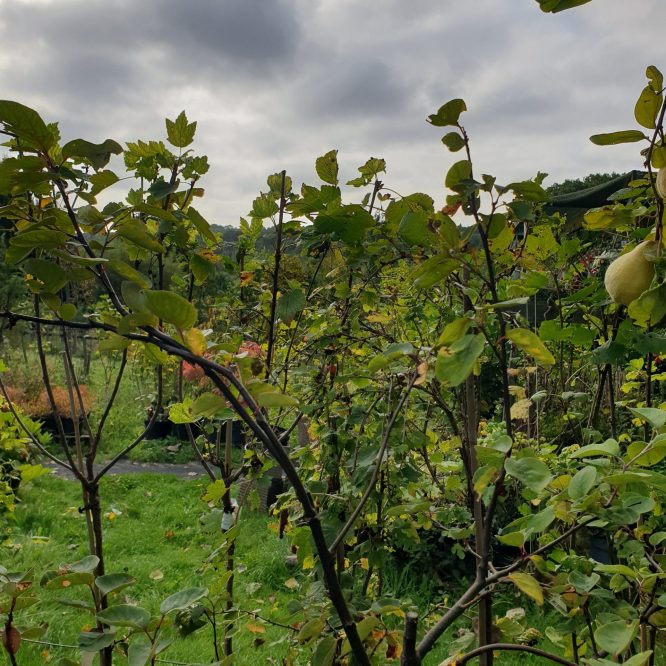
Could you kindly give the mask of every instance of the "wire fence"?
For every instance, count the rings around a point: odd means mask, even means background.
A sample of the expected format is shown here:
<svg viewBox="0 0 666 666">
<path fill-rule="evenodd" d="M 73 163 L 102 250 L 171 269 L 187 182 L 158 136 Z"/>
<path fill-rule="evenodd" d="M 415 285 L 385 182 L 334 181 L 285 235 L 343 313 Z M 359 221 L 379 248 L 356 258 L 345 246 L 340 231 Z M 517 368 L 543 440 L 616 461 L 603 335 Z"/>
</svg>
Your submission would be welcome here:
<svg viewBox="0 0 666 666">
<path fill-rule="evenodd" d="M 41 646 L 68 649 L 80 651 L 80 647 L 76 645 L 57 643 L 24 638 L 21 642 L 26 643 L 33 644 Z M 169 664 L 175 666 L 192 666 L 192 662 L 186 662 L 169 660 L 158 658 L 154 659 L 156 663 Z"/>
</svg>

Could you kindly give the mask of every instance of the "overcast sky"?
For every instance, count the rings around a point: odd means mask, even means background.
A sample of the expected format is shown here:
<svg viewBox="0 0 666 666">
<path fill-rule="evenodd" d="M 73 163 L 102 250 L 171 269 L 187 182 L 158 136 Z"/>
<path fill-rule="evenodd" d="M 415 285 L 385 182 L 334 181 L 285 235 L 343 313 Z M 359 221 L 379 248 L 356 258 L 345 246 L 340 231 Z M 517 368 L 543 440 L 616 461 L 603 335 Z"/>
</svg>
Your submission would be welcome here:
<svg viewBox="0 0 666 666">
<path fill-rule="evenodd" d="M 59 120 L 64 140 L 80 137 L 95 141 L 164 138 L 164 117 L 174 118 L 182 110 L 199 125 L 195 149 L 209 156 L 212 167 L 202 183 L 207 195 L 198 207 L 212 223 L 236 225 L 264 184 L 267 175 L 285 168 L 297 184 L 318 182 L 313 168 L 315 157 L 337 147 L 344 180 L 356 176 L 356 167 L 372 155 L 387 159 L 386 185 L 402 193 L 427 191 L 440 206 L 444 200 L 443 175 L 459 155 L 449 153 L 439 141 L 444 132 L 425 123 L 425 117 L 454 96 L 465 98 L 469 111 L 462 119 L 472 139 L 476 172 L 496 174 L 500 183 L 532 177 L 539 169 L 550 173 L 547 183 L 600 171 L 622 171 L 641 167 L 636 145 L 601 148 L 587 141 L 590 134 L 635 127 L 633 104 L 645 83 L 644 70 L 651 63 L 666 71 L 662 36 L 666 18 L 666 0 L 595 0 L 582 7 L 554 15 L 542 13 L 533 0 L 0 0 L 0 96 L 32 106 L 48 121 Z"/>
</svg>

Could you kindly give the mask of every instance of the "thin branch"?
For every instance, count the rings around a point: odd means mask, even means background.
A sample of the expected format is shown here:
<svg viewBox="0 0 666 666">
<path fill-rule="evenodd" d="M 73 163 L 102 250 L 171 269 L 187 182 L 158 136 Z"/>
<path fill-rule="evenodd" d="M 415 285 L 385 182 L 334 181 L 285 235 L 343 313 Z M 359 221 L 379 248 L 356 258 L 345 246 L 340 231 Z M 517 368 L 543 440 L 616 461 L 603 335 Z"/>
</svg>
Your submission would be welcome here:
<svg viewBox="0 0 666 666">
<path fill-rule="evenodd" d="M 100 442 L 105 423 L 115 402 L 121 383 L 127 362 L 127 349 L 124 349 L 122 353 L 121 363 L 113 388 L 99 422 L 94 439 L 92 443 L 92 455 L 94 457 Z"/>
<path fill-rule="evenodd" d="M 345 524 L 341 529 L 329 548 L 329 553 L 333 554 L 351 529 L 361 513 L 376 484 L 388 445 L 389 438 L 398 416 L 418 377 L 418 373 L 414 373 L 410 379 L 406 388 L 392 413 L 381 443 L 377 456 L 376 462 L 371 477 L 363 494 L 359 502 Z"/>
<path fill-rule="evenodd" d="M 282 238 L 283 220 L 286 201 L 286 172 L 284 169 L 281 174 L 280 200 L 275 249 L 271 299 L 268 336 L 268 345 L 266 357 L 266 378 L 270 377 L 271 372 L 275 340 L 275 327 L 276 319 L 277 297 L 279 282 L 279 273 L 282 254 Z"/>
<path fill-rule="evenodd" d="M 471 651 L 466 654 L 456 658 L 455 663 L 461 666 L 465 664 L 472 659 L 490 651 L 513 651 L 530 653 L 543 658 L 565 666 L 577 666 L 576 662 L 573 662 L 557 655 L 550 653 L 535 647 L 524 645 L 508 643 L 492 643 L 477 648 Z"/>
</svg>

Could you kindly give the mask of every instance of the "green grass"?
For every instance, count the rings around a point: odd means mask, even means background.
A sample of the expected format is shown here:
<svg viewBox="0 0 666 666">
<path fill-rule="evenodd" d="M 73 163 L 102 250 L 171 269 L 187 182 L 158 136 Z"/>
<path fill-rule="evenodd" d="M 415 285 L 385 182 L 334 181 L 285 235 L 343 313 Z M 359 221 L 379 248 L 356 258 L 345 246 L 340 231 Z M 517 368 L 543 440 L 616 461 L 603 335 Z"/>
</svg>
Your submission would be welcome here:
<svg viewBox="0 0 666 666">
<path fill-rule="evenodd" d="M 156 612 L 162 599 L 179 589 L 194 586 L 213 587 L 216 577 L 214 570 L 204 570 L 203 562 L 219 542 L 219 532 L 207 532 L 200 519 L 208 510 L 200 498 L 208 483 L 203 479 L 188 480 L 149 474 L 106 477 L 101 488 L 104 513 L 114 510 L 120 513 L 114 520 L 104 519 L 108 573 L 126 571 L 137 578 L 137 584 L 121 592 L 131 601 Z M 46 476 L 21 492 L 24 502 L 18 507 L 8 536 L 0 549 L 0 562 L 10 570 L 33 569 L 37 580 L 44 571 L 85 556 L 85 523 L 77 508 L 82 503 L 76 482 Z M 269 519 L 264 515 L 243 510 L 235 560 L 241 569 L 236 578 L 236 603 L 241 609 L 258 611 L 263 616 L 285 624 L 296 622 L 301 616 L 289 614 L 288 603 L 302 599 L 308 584 L 293 590 L 283 584 L 296 573 L 286 566 L 284 559 L 288 551 L 288 541 L 279 539 L 268 527 Z M 85 598 L 83 588 L 72 588 L 63 593 L 39 589 L 40 604 L 28 610 L 30 625 L 48 623 L 45 640 L 55 643 L 75 644 L 77 635 L 91 617 L 57 602 L 58 597 Z M 279 663 L 287 645 L 273 643 L 286 635 L 285 630 L 268 626 L 261 646 L 253 645 L 254 636 L 246 629 L 249 618 L 240 622 L 235 640 L 236 665 Z M 430 599 L 442 598 L 427 576 L 416 577 L 411 571 L 392 569 L 385 574 L 385 595 L 412 600 L 424 613 Z M 206 663 L 212 661 L 211 631 L 207 628 L 185 639 L 179 639 L 161 656 L 174 661 Z M 44 664 L 40 652 L 47 648 L 54 662 L 63 657 L 75 657 L 76 651 L 23 643 L 19 663 L 25 666 Z M 455 638 L 456 625 L 443 637 L 439 646 L 424 662 L 426 666 L 435 666 L 447 657 L 447 644 Z M 542 662 L 528 655 L 506 654 L 497 659 L 498 666 L 518 665 L 535 666 Z M 542 630 L 554 618 L 534 615 L 533 622 Z M 506 608 L 516 605 L 517 599 L 507 599 Z M 125 660 L 119 657 L 113 662 L 124 666 Z M 159 570 L 163 576 L 158 580 L 152 579 Z M 396 628 L 400 628 L 400 620 L 395 618 Z"/>
<path fill-rule="evenodd" d="M 115 509 L 121 513 L 115 520 L 106 520 L 107 572 L 127 571 L 137 578 L 137 584 L 121 592 L 151 611 L 156 611 L 162 599 L 181 588 L 195 586 L 212 586 L 215 578 L 215 571 L 202 571 L 202 563 L 219 541 L 219 534 L 205 532 L 198 519 L 208 509 L 200 499 L 206 484 L 201 480 L 185 480 L 164 476 L 138 474 L 106 478 L 102 488 L 105 512 Z M 76 482 L 44 477 L 23 493 L 25 501 L 16 511 L 16 521 L 0 552 L 0 562 L 10 570 L 34 569 L 36 578 L 44 571 L 85 556 L 85 523 L 77 509 L 81 503 Z M 240 608 L 260 611 L 265 617 L 289 621 L 286 604 L 301 594 L 285 587 L 284 582 L 294 574 L 283 562 L 289 546 L 268 530 L 268 517 L 244 511 L 237 546 L 237 561 L 243 571 L 236 578 L 237 602 Z M 40 605 L 29 609 L 30 624 L 49 623 L 45 641 L 75 645 L 78 633 L 91 617 L 57 603 L 57 597 L 85 598 L 83 588 L 72 588 L 63 593 L 43 589 L 39 591 Z M 205 663 L 212 660 L 211 631 L 205 629 L 185 639 L 179 639 L 163 654 L 170 660 Z M 253 636 L 244 627 L 244 621 L 236 639 L 240 663 L 270 663 L 267 656 L 280 654 L 284 647 L 267 647 L 283 634 L 283 630 L 268 627 L 264 636 L 266 647 L 252 647 Z M 44 647 L 24 643 L 18 662 L 24 666 L 44 663 L 40 655 Z M 59 648 L 49 648 L 52 658 L 75 657 L 76 651 Z M 258 662 L 244 660 L 243 653 L 257 655 Z M 150 578 L 158 571 L 164 575 L 159 581 Z"/>
</svg>

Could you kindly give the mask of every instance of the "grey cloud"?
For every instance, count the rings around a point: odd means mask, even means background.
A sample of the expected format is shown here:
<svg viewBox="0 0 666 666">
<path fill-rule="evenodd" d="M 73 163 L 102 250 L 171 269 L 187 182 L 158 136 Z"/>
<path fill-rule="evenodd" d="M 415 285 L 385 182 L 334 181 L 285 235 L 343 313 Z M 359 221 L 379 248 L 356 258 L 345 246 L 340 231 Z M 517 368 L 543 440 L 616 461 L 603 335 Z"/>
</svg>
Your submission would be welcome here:
<svg viewBox="0 0 666 666">
<path fill-rule="evenodd" d="M 406 102 L 407 88 L 397 72 L 393 70 L 386 64 L 377 60 L 361 61 L 354 57 L 343 59 L 336 59 L 323 66 L 324 80 L 317 83 L 316 79 L 321 77 L 321 72 L 314 72 L 300 88 L 307 97 L 305 107 L 317 122 L 333 119 L 342 122 L 349 122 L 350 118 L 386 116 L 389 109 L 391 114 L 400 113 Z"/>
<path fill-rule="evenodd" d="M 633 103 L 644 83 L 642 75 L 646 64 L 663 65 L 661 30 L 666 13 L 662 0 L 634 0 L 628 13 L 626 0 L 597 0 L 577 10 L 553 16 L 542 14 L 534 0 L 437 0 L 384 0 L 374 3 L 357 0 L 65 0 L 46 1 L 0 0 L 0 74 L 3 78 L 3 95 L 36 107 L 48 120 L 60 120 L 64 135 L 100 139 L 110 136 L 121 141 L 164 136 L 163 116 L 173 117 L 183 108 L 199 125 L 196 149 L 211 156 L 212 167 L 203 184 L 208 193 L 200 207 L 214 222 L 233 223 L 247 211 L 269 173 L 287 167 L 295 181 L 317 182 L 312 170 L 315 156 L 339 147 L 343 176 L 352 178 L 356 166 L 372 154 L 388 159 L 387 184 L 399 191 L 421 190 L 443 200 L 442 176 L 458 155 L 451 155 L 438 143 L 442 132 L 426 124 L 425 118 L 451 97 L 464 97 L 470 110 L 463 117 L 482 171 L 496 173 L 501 183 L 535 174 L 538 169 L 550 171 L 553 179 L 638 166 L 640 159 L 634 146 L 601 149 L 588 143 L 590 133 L 633 127 Z"/>
</svg>

